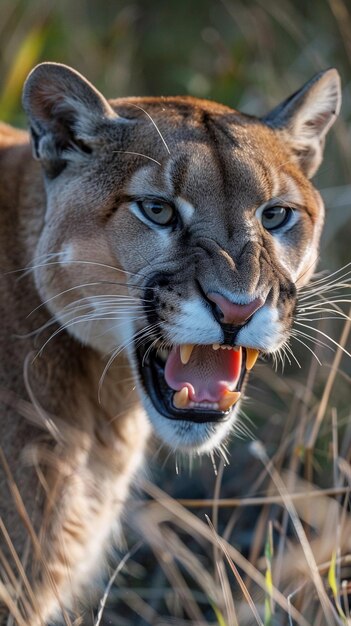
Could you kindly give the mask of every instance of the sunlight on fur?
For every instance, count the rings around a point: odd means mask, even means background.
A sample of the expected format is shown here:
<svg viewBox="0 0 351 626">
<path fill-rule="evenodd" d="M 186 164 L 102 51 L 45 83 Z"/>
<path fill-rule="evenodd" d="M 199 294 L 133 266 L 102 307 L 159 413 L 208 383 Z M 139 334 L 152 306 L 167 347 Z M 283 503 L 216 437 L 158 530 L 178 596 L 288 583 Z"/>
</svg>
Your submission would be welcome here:
<svg viewBox="0 0 351 626">
<path fill-rule="evenodd" d="M 4 242 L 2 252 L 2 377 L 0 397 L 5 409 L 0 425 L 0 534 L 0 624 L 23 626 L 43 626 L 55 623 L 100 625 L 113 584 L 146 545 L 153 550 L 170 585 L 177 589 L 187 617 L 197 624 L 208 624 L 201 606 L 205 599 L 219 624 L 271 624 L 274 611 L 300 626 L 308 626 L 304 584 L 318 603 L 327 625 L 349 617 L 334 572 L 346 564 L 350 533 L 349 511 L 334 497 L 346 494 L 349 474 L 336 442 L 336 414 L 331 438 L 334 484 L 318 491 L 313 482 L 313 452 L 342 356 L 350 356 L 347 346 L 351 318 L 344 308 L 350 303 L 350 264 L 326 276 L 315 275 L 324 216 L 323 199 L 310 181 L 321 163 L 326 135 L 339 113 L 341 101 L 340 77 L 334 68 L 320 73 L 262 118 L 251 117 L 216 102 L 189 97 L 105 99 L 81 74 L 64 65 L 43 62 L 30 73 L 23 88 L 23 105 L 28 118 L 29 133 L 0 124 Z M 252 562 L 228 541 L 235 521 L 228 521 L 227 534 L 220 535 L 217 526 L 220 487 L 226 465 L 231 462 L 229 443 L 232 438 L 255 439 L 255 427 L 244 410 L 254 389 L 247 380 L 268 377 L 280 392 L 284 383 L 271 366 L 300 365 L 295 346 L 300 343 L 320 366 L 326 349 L 332 352 L 331 369 L 312 428 L 308 426 L 306 407 L 315 410 L 313 365 L 305 388 L 296 386 L 294 399 L 302 418 L 292 427 L 290 412 L 278 452 L 271 459 L 269 442 L 254 441 L 244 449 L 257 473 L 251 496 L 237 498 L 234 507 L 257 506 L 262 485 L 261 505 L 283 507 L 282 521 L 269 528 L 281 538 L 277 555 L 266 538 L 266 563 L 260 553 L 263 539 L 251 548 Z M 200 503 L 177 501 L 147 480 L 147 454 L 152 435 L 175 461 L 179 474 L 183 465 L 210 461 L 216 478 L 211 520 L 202 521 L 189 510 Z M 108 577 L 107 573 L 114 546 L 122 546 L 122 520 L 126 516 L 140 538 Z M 214 555 L 208 572 L 184 541 L 184 533 L 200 546 L 208 544 Z M 131 590 L 140 614 L 156 620 L 161 617 Z M 327 329 L 329 317 L 345 324 L 338 342 Z M 304 453 L 310 461 L 305 481 L 298 478 L 299 459 Z M 326 526 L 337 528 L 336 538 L 325 537 Z M 232 575 L 241 597 L 231 597 Z M 198 602 L 189 587 L 190 578 L 197 584 Z M 289 467 L 284 461 L 287 450 L 295 450 Z M 136 498 L 135 489 L 148 494 L 147 502 Z M 91 618 L 91 608 L 100 601 L 98 612 Z"/>
</svg>

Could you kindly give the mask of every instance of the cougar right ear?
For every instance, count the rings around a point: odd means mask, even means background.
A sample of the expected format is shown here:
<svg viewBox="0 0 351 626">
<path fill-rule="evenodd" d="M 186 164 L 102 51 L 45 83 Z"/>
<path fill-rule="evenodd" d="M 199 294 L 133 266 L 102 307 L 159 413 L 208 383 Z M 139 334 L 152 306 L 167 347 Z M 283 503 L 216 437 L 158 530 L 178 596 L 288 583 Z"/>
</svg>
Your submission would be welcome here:
<svg viewBox="0 0 351 626">
<path fill-rule="evenodd" d="M 44 167 L 51 175 L 59 173 L 68 161 L 85 157 L 92 152 L 93 146 L 102 123 L 118 117 L 104 97 L 80 74 L 74 70 L 64 65 L 53 63 L 42 63 L 33 69 L 25 82 L 23 92 L 23 105 L 29 119 L 32 138 L 34 157 L 42 161 Z"/>
<path fill-rule="evenodd" d="M 341 104 L 341 94 L 340 77 L 336 69 L 331 68 L 316 75 L 299 90 L 265 116 L 262 121 L 273 128 L 282 129 L 287 132 L 286 137 L 292 148 L 298 163 L 308 178 L 312 177 L 317 170 L 322 160 L 324 144 L 326 135 L 338 116 Z"/>
</svg>

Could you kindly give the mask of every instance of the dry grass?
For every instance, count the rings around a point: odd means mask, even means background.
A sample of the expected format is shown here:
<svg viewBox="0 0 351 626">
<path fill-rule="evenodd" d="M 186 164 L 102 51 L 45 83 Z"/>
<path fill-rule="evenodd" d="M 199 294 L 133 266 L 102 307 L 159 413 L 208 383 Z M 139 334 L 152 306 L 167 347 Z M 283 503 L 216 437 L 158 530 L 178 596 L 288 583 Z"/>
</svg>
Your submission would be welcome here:
<svg viewBox="0 0 351 626">
<path fill-rule="evenodd" d="M 320 626 L 351 623 L 349 601 L 351 589 L 350 466 L 351 437 L 350 414 L 351 363 L 345 355 L 350 329 L 350 321 L 315 320 L 317 339 L 325 341 L 324 332 L 341 346 L 326 341 L 334 351 L 307 339 L 308 348 L 292 344 L 301 368 L 294 362 L 275 373 L 271 363 L 255 367 L 243 409 L 253 424 L 243 415 L 243 424 L 253 431 L 253 438 L 231 441 L 229 466 L 224 467 L 222 460 L 195 462 L 192 471 L 184 458 L 169 459 L 162 450 L 149 460 L 156 484 L 143 483 L 147 502 L 131 501 L 129 545 L 142 541 L 142 547 L 114 570 L 102 602 L 91 623 L 114 626 L 176 625 L 217 626 L 287 625 Z M 39 60 L 54 60 L 71 64 L 88 76 L 107 96 L 189 92 L 239 106 L 250 113 L 262 113 L 320 69 L 336 65 L 343 76 L 344 100 L 342 116 L 327 147 L 326 158 L 315 183 L 321 188 L 329 211 L 321 252 L 321 266 L 338 269 L 349 260 L 350 233 L 347 227 L 351 213 L 351 144 L 348 124 L 351 118 L 351 11 L 345 0 L 312 0 L 308 3 L 288 0 L 223 0 L 215 5 L 210 0 L 170 3 L 153 0 L 120 1 L 118 5 L 88 0 L 54 2 L 50 0 L 1 0 L 0 118 L 24 125 L 19 102 L 22 83 L 29 68 Z M 13 572 L 1 561 L 6 580 L 11 580 L 21 571 Z M 338 300 L 350 300 L 346 286 L 338 292 Z M 24 626 L 23 618 L 11 607 L 19 625 Z M 332 307 L 345 307 L 346 302 L 336 301 Z M 28 589 L 28 601 L 35 602 Z"/>
<path fill-rule="evenodd" d="M 257 416 L 253 441 L 233 441 L 230 447 L 232 463 L 226 468 L 221 460 L 215 473 L 211 460 L 205 461 L 190 473 L 185 461 L 167 461 L 165 467 L 166 477 L 158 477 L 163 489 L 149 483 L 142 484 L 148 501 L 135 505 L 139 515 L 132 514 L 134 530 L 145 543 L 139 563 L 112 593 L 108 616 L 112 624 L 119 624 L 116 614 L 125 615 L 126 624 L 141 624 L 252 625 L 316 624 L 320 626 L 351 623 L 349 605 L 351 550 L 351 524 L 349 503 L 351 472 L 349 468 L 351 448 L 348 360 L 345 351 L 349 341 L 351 322 L 347 313 L 339 319 L 339 336 L 331 337 L 339 346 L 332 352 L 326 346 L 310 344 L 324 367 L 313 356 L 303 376 L 282 376 L 281 372 L 273 373 L 270 364 L 258 367 L 250 390 L 256 396 L 247 402 Z M 350 284 L 343 278 L 339 295 L 332 298 L 349 300 Z M 330 320 L 320 320 L 315 326 L 328 336 L 336 328 L 329 329 Z M 184 493 L 194 493 L 205 490 L 206 497 L 180 497 Z M 134 606 L 138 606 L 138 619 L 133 613 Z M 130 585 L 133 589 L 132 599 L 128 599 Z M 158 455 L 155 464 L 161 464 Z"/>
</svg>

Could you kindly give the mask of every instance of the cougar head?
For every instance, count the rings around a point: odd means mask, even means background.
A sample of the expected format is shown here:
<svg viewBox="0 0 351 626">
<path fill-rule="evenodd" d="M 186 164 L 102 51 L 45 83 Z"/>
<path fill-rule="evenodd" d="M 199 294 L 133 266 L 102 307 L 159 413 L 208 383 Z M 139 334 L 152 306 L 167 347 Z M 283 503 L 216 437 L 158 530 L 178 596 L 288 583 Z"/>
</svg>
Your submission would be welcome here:
<svg viewBox="0 0 351 626">
<path fill-rule="evenodd" d="M 251 117 L 214 102 L 186 97 L 117 99 L 109 102 L 77 72 L 59 64 L 45 63 L 34 69 L 26 81 L 23 100 L 32 132 L 34 156 L 42 162 L 47 195 L 46 219 L 37 247 L 37 257 L 52 259 L 36 268 L 36 287 L 60 324 L 81 341 L 117 358 L 126 350 L 144 408 L 159 435 L 173 448 L 208 450 L 219 444 L 235 425 L 238 403 L 245 380 L 259 353 L 272 354 L 288 343 L 299 289 L 307 283 L 316 263 L 324 214 L 322 200 L 310 181 L 321 161 L 325 137 L 340 109 L 340 80 L 335 68 L 321 73 L 263 118 Z"/>
</svg>

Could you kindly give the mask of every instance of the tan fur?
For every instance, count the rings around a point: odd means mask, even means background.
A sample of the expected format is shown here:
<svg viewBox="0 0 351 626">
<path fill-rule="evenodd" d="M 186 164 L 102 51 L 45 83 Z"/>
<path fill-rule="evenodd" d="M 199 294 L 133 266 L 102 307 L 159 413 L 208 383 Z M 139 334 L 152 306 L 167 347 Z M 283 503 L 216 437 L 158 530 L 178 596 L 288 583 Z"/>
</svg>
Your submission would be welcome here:
<svg viewBox="0 0 351 626">
<path fill-rule="evenodd" d="M 69 610 L 81 610 L 78 604 L 100 571 L 132 482 L 141 465 L 150 425 L 138 397 L 144 395 L 132 354 L 121 351 L 100 381 L 110 354 L 124 340 L 126 319 L 137 333 L 148 325 L 142 297 L 154 272 L 172 273 L 171 283 L 155 283 L 152 294 L 163 338 L 175 343 L 211 343 L 219 330 L 205 330 L 190 311 L 188 328 L 183 306 L 202 293 L 222 291 L 247 300 L 262 292 L 278 317 L 276 344 L 262 345 L 256 336 L 249 345 L 269 352 L 276 350 L 290 331 L 297 289 L 306 283 L 315 266 L 324 210 L 319 196 L 307 178 L 305 145 L 303 162 L 289 123 L 276 124 L 248 117 L 219 104 L 191 98 L 153 98 L 106 101 L 85 80 L 60 66 L 40 66 L 28 81 L 24 101 L 32 126 L 35 152 L 44 167 L 32 159 L 28 134 L 0 125 L 1 287 L 1 403 L 0 438 L 3 455 L 0 473 L 0 514 L 9 536 L 1 535 L 0 578 L 28 626 L 39 626 Z M 151 228 L 131 211 L 131 198 L 147 195 L 171 199 L 182 215 L 184 230 L 173 235 Z M 301 221 L 289 238 L 280 243 L 260 227 L 255 211 L 272 197 L 301 205 Z M 91 296 L 111 297 L 130 296 L 118 322 L 105 312 L 98 320 L 75 323 L 78 315 L 85 316 L 95 309 Z M 28 589 L 11 550 L 12 545 L 23 563 L 32 593 Z M 216 444 L 215 432 L 208 429 L 206 438 Z M 184 441 L 184 447 L 202 447 L 198 444 Z M 174 437 L 183 438 L 180 425 Z M 16 592 L 14 580 L 21 581 Z"/>
<path fill-rule="evenodd" d="M 24 336 L 43 324 L 50 316 L 42 308 L 31 318 L 26 318 L 40 303 L 31 274 L 23 278 L 16 270 L 30 265 L 35 254 L 38 232 L 42 227 L 45 204 L 40 168 L 32 159 L 27 134 L 1 126 L 0 131 L 2 185 L 1 190 L 1 266 L 2 320 L 0 332 L 2 347 L 0 398 L 2 402 L 0 429 L 1 447 L 37 536 L 40 547 L 39 553 L 35 555 L 34 545 L 29 546 L 31 563 L 28 570 L 36 601 L 34 609 L 39 618 L 24 617 L 26 624 L 40 624 L 55 613 L 59 598 L 64 606 L 73 606 L 82 586 L 93 582 L 98 561 L 111 541 L 111 531 L 118 530 L 118 521 L 131 479 L 140 465 L 149 428 L 128 382 L 122 383 L 131 374 L 122 357 L 113 375 L 113 367 L 106 376 L 102 404 L 98 402 L 98 384 L 103 368 L 100 356 L 91 349 L 83 347 L 65 333 L 52 340 L 42 355 L 33 361 L 40 344 L 35 336 Z M 28 530 L 21 520 L 17 502 L 9 486 L 8 478 L 3 467 L 0 472 L 1 516 L 20 559 L 24 559 L 29 540 Z M 3 536 L 0 543 L 2 554 L 21 581 Z M 34 406 L 43 408 L 33 412 L 34 425 L 27 418 L 27 409 L 31 408 L 28 392 L 33 393 Z M 57 426 L 57 440 L 53 439 L 46 421 L 51 418 Z M 26 362 L 29 389 L 24 383 Z"/>
</svg>

